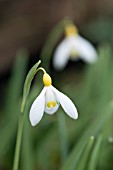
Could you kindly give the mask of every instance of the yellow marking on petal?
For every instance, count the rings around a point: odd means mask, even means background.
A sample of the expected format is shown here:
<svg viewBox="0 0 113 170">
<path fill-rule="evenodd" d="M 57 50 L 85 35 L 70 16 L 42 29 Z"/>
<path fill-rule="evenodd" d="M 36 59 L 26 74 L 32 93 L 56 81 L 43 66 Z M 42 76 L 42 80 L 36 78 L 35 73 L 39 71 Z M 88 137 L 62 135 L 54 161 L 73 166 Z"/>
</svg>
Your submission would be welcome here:
<svg viewBox="0 0 113 170">
<path fill-rule="evenodd" d="M 44 73 L 43 78 L 44 87 L 45 86 L 50 86 L 52 84 L 52 80 L 50 76 L 48 75 L 50 74 Z"/>
<path fill-rule="evenodd" d="M 54 108 L 55 107 L 57 103 L 53 101 L 51 101 L 47 103 L 47 107 L 49 108 L 53 107 Z"/>
<path fill-rule="evenodd" d="M 66 25 L 65 31 L 65 35 L 68 37 L 72 36 L 75 35 L 73 36 L 78 35 L 78 30 L 76 26 L 72 25 L 68 25 L 67 27 Z"/>
</svg>

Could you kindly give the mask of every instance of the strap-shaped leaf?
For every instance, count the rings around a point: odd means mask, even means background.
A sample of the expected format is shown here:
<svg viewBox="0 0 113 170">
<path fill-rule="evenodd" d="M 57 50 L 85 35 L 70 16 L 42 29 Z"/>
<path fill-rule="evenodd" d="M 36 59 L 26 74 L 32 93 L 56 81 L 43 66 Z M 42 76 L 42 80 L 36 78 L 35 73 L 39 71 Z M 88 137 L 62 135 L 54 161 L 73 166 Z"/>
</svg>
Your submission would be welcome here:
<svg viewBox="0 0 113 170">
<path fill-rule="evenodd" d="M 94 122 L 90 125 L 86 131 L 82 136 L 78 143 L 77 143 L 68 157 L 62 166 L 60 170 L 75 170 L 77 166 L 78 162 L 79 160 L 80 162 L 80 158 L 85 147 L 87 143 L 87 138 L 93 134 L 94 136 L 98 133 L 105 123 L 105 122 L 109 120 L 113 114 L 113 101 L 108 104 L 108 105 L 104 107 L 102 111 L 98 116 Z"/>
<path fill-rule="evenodd" d="M 91 170 L 96 170 L 98 161 L 99 159 L 99 155 L 102 141 L 102 136 L 101 134 L 98 138 L 96 143 L 94 147 L 91 155 L 90 158 L 88 169 Z"/>
<path fill-rule="evenodd" d="M 4 121 L 6 119 L 6 121 L 6 123 L 8 119 L 9 121 L 9 117 L 11 117 L 11 115 L 13 115 L 15 111 L 15 109 L 17 106 L 17 102 L 19 99 L 21 95 L 21 90 L 19 90 L 23 88 L 23 83 L 25 78 L 27 67 L 28 69 L 28 58 L 29 54 L 27 50 L 26 49 L 22 49 L 18 51 L 16 55 L 16 59 L 15 61 L 11 72 L 12 72 L 6 89 L 7 89 L 5 97 L 5 101 L 4 106 L 5 104 L 4 110 L 7 115 L 9 115 L 9 116 L 7 119 L 5 118 Z"/>
<path fill-rule="evenodd" d="M 78 163 L 77 170 L 84 170 L 87 164 L 88 158 L 89 156 L 94 143 L 94 136 L 91 136 L 89 139 L 87 144 L 84 150 L 80 159 L 80 161 L 78 161 Z"/>
</svg>

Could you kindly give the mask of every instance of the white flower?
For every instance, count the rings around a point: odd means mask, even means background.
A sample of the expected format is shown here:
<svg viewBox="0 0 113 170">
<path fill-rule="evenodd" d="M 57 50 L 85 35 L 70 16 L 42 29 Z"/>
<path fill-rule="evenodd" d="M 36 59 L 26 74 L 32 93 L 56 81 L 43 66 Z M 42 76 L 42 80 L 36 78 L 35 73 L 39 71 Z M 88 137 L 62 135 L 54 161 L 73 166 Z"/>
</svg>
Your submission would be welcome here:
<svg viewBox="0 0 113 170">
<path fill-rule="evenodd" d="M 55 69 L 60 70 L 64 69 L 66 65 L 67 64 L 69 59 L 76 60 L 80 58 L 86 62 L 91 63 L 95 62 L 97 59 L 97 53 L 95 49 L 90 42 L 85 39 L 78 34 L 78 31 L 76 27 L 72 25 L 66 28 L 66 37 L 59 45 L 56 49 L 56 50 L 53 57 L 53 65 Z"/>
<path fill-rule="evenodd" d="M 51 85 L 51 80 L 50 76 L 46 73 L 45 72 L 43 77 L 44 87 L 40 94 L 35 100 L 32 105 L 30 111 L 30 121 L 33 127 L 34 126 L 41 120 L 44 113 L 45 112 L 51 115 L 55 113 L 58 109 L 60 104 L 64 110 L 71 118 L 76 119 L 77 119 L 78 115 L 77 110 L 73 103 L 67 96 L 60 92 L 55 88 Z"/>
</svg>

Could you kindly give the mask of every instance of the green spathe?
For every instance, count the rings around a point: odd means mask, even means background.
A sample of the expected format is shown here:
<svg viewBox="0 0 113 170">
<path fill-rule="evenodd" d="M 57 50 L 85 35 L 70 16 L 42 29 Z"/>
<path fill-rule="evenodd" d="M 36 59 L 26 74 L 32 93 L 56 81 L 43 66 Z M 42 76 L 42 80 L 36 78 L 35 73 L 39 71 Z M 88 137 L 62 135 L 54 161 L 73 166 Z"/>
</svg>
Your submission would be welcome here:
<svg viewBox="0 0 113 170">
<path fill-rule="evenodd" d="M 38 70 L 37 69 L 40 63 L 41 63 L 40 59 L 30 70 L 27 75 L 26 78 L 24 85 L 23 96 L 21 107 L 21 113 L 25 112 L 24 111 L 25 106 L 27 97 L 28 97 L 29 92 L 31 84 L 32 81 L 34 77 Z"/>
</svg>

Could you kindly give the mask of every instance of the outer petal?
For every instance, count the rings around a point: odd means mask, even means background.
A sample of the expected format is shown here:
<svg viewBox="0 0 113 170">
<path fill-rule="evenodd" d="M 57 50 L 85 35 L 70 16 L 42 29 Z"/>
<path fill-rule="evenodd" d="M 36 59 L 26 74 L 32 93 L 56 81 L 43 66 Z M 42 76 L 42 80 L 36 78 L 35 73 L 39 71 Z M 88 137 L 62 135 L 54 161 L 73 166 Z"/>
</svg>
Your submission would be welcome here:
<svg viewBox="0 0 113 170">
<path fill-rule="evenodd" d="M 97 55 L 98 57 L 97 53 L 95 49 L 90 42 L 78 35 L 79 36 L 72 37 L 73 39 L 73 45 L 75 48 L 80 57 L 81 58 L 85 61 L 89 63 L 92 63 L 96 61 L 97 59 Z"/>
<path fill-rule="evenodd" d="M 72 101 L 65 95 L 57 90 L 57 89 L 52 86 L 51 87 L 53 90 L 59 101 L 59 102 L 64 110 L 71 118 L 76 119 L 78 118 L 78 113 L 76 108 Z"/>
<path fill-rule="evenodd" d="M 67 38 L 65 38 L 59 45 L 57 48 L 53 57 L 53 65 L 55 69 L 60 70 L 64 69 L 67 64 L 68 61 L 70 56 L 70 50 L 71 48 L 69 42 Z"/>
<path fill-rule="evenodd" d="M 31 126 L 35 126 L 38 122 L 39 124 L 39 122 L 41 119 L 44 113 L 45 103 L 45 97 L 46 87 L 44 87 L 42 91 L 38 97 L 36 98 L 31 107 L 30 112 L 30 116 L 29 116 L 31 124 L 33 125 Z"/>
</svg>

